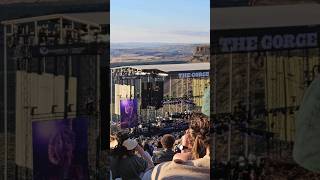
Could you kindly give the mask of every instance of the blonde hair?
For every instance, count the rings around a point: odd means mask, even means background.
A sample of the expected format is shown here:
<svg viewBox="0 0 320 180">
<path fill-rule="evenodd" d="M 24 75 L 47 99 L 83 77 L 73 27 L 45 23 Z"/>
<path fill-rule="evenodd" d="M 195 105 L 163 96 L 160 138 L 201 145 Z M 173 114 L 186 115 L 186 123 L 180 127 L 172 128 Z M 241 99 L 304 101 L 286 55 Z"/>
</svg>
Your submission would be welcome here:
<svg viewBox="0 0 320 180">
<path fill-rule="evenodd" d="M 194 159 L 198 159 L 204 157 L 206 154 L 206 150 L 210 145 L 210 124 L 209 120 L 205 115 L 201 114 L 193 114 L 191 118 L 191 120 L 189 128 L 189 132 L 191 136 L 192 142 L 193 142 L 192 155 Z"/>
</svg>

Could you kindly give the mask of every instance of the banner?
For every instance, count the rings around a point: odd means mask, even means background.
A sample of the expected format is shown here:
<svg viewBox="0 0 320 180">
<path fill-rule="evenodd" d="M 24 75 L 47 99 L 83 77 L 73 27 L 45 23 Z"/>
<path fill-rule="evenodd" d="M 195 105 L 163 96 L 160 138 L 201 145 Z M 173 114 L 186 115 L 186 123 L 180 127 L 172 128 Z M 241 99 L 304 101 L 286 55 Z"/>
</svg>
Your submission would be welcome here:
<svg viewBox="0 0 320 180">
<path fill-rule="evenodd" d="M 182 72 L 178 74 L 179 79 L 195 78 L 208 78 L 209 76 L 209 71 L 202 71 L 198 72 L 197 71 L 193 72 Z"/>
<path fill-rule="evenodd" d="M 121 128 L 130 128 L 134 127 L 138 125 L 138 118 L 137 107 L 138 107 L 137 103 L 137 99 L 128 99 L 126 100 L 121 100 L 120 103 L 121 121 L 120 119 L 121 124 Z"/>
<path fill-rule="evenodd" d="M 221 30 L 211 30 L 212 35 L 211 38 L 213 54 L 236 53 L 256 52 L 261 51 L 272 51 L 289 50 L 300 49 L 317 48 L 319 45 L 319 36 L 318 38 L 319 27 L 315 26 L 301 26 L 297 27 L 292 27 L 270 28 L 248 29 Z"/>
<path fill-rule="evenodd" d="M 85 180 L 89 179 L 88 174 L 88 145 L 87 136 L 88 122 L 86 118 L 77 118 L 73 119 L 67 119 L 32 122 L 33 157 L 33 180 L 47 180 L 74 179 Z"/>
<path fill-rule="evenodd" d="M 76 43 L 78 44 L 68 45 L 59 45 L 39 46 L 33 46 L 31 51 L 34 58 L 35 57 L 54 56 L 78 55 L 95 55 L 102 54 L 109 48 L 107 43 Z"/>
<path fill-rule="evenodd" d="M 114 87 L 115 96 L 114 97 L 115 99 L 114 112 L 116 115 L 120 115 L 120 100 L 123 99 L 129 98 L 134 96 L 134 93 L 135 87 L 130 85 L 120 84 L 115 84 Z"/>
</svg>

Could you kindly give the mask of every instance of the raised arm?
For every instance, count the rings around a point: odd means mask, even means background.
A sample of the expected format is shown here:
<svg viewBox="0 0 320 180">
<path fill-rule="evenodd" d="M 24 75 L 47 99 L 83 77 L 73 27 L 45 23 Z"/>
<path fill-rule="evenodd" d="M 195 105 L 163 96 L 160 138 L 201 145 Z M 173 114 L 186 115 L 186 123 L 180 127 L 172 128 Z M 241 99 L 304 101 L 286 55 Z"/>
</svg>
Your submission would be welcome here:
<svg viewBox="0 0 320 180">
<path fill-rule="evenodd" d="M 143 149 L 140 145 L 137 145 L 135 149 L 140 155 L 141 157 L 147 161 L 148 165 L 148 169 L 154 167 L 154 165 L 151 159 L 147 156 L 146 155 Z"/>
</svg>

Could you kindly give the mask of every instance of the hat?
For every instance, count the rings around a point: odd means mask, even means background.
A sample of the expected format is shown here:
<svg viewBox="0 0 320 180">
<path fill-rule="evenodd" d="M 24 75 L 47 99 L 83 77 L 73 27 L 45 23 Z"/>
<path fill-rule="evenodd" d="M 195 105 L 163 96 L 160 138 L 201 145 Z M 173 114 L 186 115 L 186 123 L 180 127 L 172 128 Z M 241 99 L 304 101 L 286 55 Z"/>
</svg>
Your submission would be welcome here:
<svg viewBox="0 0 320 180">
<path fill-rule="evenodd" d="M 126 147 L 127 150 L 132 150 L 136 148 L 138 144 L 138 142 L 134 140 L 129 138 L 130 139 L 125 140 L 122 144 L 125 148 Z"/>
</svg>

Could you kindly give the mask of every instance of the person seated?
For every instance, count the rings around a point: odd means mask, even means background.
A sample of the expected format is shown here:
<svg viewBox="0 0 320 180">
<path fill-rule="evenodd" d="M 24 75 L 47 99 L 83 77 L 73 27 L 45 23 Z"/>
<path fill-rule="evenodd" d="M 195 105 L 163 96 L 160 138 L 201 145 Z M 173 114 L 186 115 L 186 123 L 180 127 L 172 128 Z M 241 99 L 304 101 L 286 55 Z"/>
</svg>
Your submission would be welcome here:
<svg viewBox="0 0 320 180">
<path fill-rule="evenodd" d="M 146 156 L 145 152 L 142 147 L 138 144 L 138 142 L 132 139 L 131 139 L 124 135 L 125 138 L 121 137 L 119 138 L 118 142 L 119 142 L 117 146 L 111 152 L 111 165 L 110 163 L 113 179 L 120 178 L 124 180 L 140 180 L 143 175 L 143 173 L 150 169 L 154 167 L 154 166 L 151 159 Z M 135 154 L 136 151 L 139 155 L 139 156 Z"/>
<path fill-rule="evenodd" d="M 181 163 L 185 161 L 191 160 L 193 159 L 191 151 L 192 147 L 191 137 L 190 136 L 188 130 L 187 130 L 185 135 L 182 136 L 181 141 L 180 149 L 180 153 L 176 153 L 173 158 L 174 161 L 178 163 L 181 162 Z"/>
<path fill-rule="evenodd" d="M 158 164 L 159 163 L 165 162 L 167 161 L 171 161 L 174 155 L 173 147 L 175 140 L 173 136 L 169 134 L 165 134 L 161 139 L 161 145 L 163 149 L 161 150 L 153 156 L 153 161 Z"/>
<path fill-rule="evenodd" d="M 201 114 L 197 114 L 192 117 L 188 132 L 190 136 L 194 143 L 191 150 L 193 160 L 182 161 L 178 163 L 174 161 L 166 162 L 159 164 L 149 171 L 144 174 L 143 180 L 159 180 L 157 179 L 166 180 L 173 180 L 171 179 L 180 180 L 210 180 L 210 140 L 211 142 L 210 133 L 210 125 L 209 121 L 207 117 Z"/>
<path fill-rule="evenodd" d="M 143 144 L 144 151 L 148 152 L 150 156 L 153 156 L 153 148 L 149 143 L 148 141 L 145 141 Z"/>
</svg>

